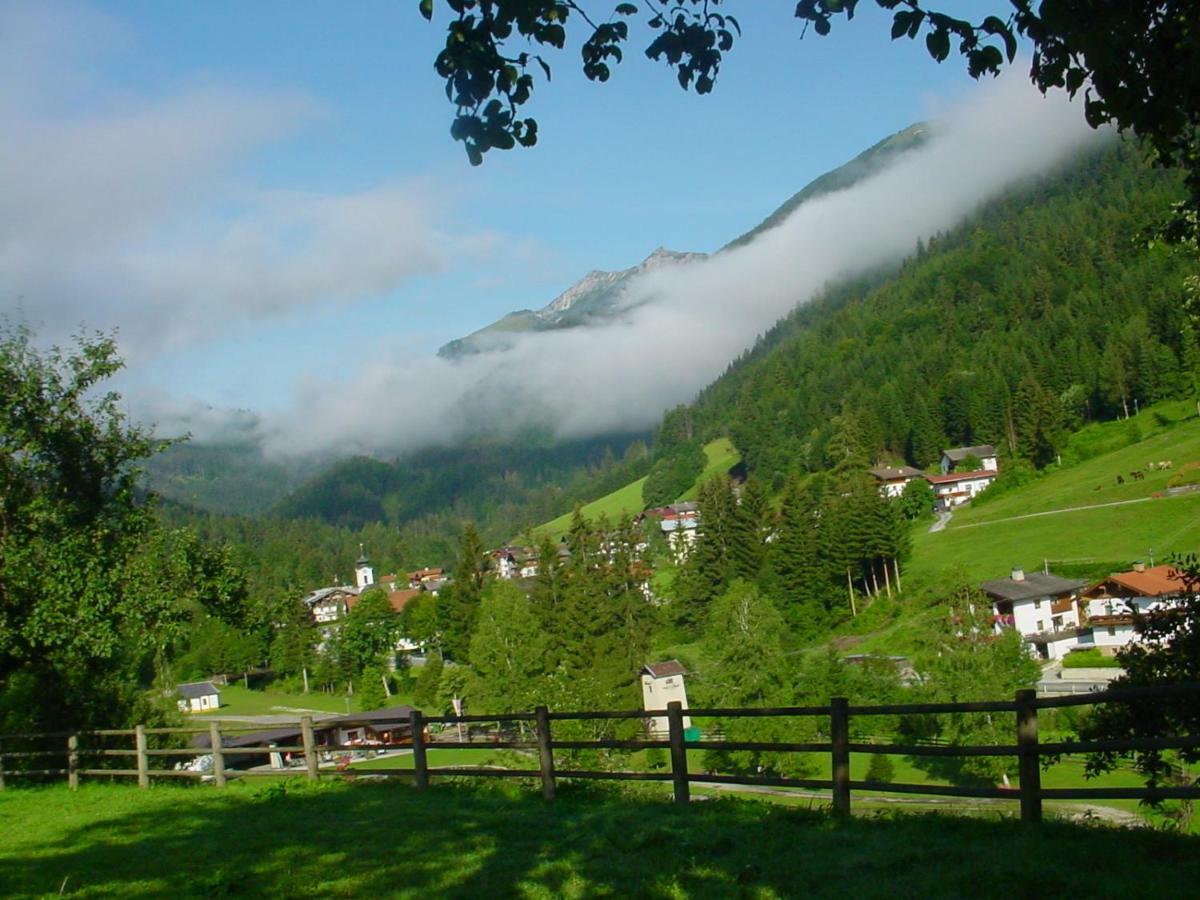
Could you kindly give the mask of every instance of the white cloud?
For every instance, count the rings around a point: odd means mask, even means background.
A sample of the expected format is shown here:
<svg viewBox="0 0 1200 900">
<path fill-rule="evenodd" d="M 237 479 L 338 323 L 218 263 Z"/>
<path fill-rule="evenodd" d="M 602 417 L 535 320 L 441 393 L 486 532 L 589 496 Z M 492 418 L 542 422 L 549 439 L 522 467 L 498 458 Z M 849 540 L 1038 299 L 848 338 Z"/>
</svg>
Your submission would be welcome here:
<svg viewBox="0 0 1200 900">
<path fill-rule="evenodd" d="M 132 363 L 237 331 L 266 318 L 386 295 L 412 276 L 444 268 L 449 237 L 437 223 L 440 211 L 432 193 L 417 182 L 397 180 L 354 193 L 265 191 L 241 183 L 241 173 L 265 151 L 321 116 L 320 105 L 311 98 L 287 91 L 245 90 L 211 82 L 166 89 L 157 95 L 132 95 L 105 80 L 102 56 L 137 47 L 118 25 L 93 9 L 66 4 L 11 4 L 0 7 L 0 77 L 0 113 L 4 134 L 0 154 L 0 310 L 30 320 L 44 340 L 63 341 L 82 324 L 105 331 L 119 327 L 122 352 Z M 486 252 L 492 239 L 480 235 L 454 238 L 455 254 Z"/>
<path fill-rule="evenodd" d="M 347 381 L 311 381 L 300 387 L 292 413 L 273 417 L 263 425 L 268 446 L 278 451 L 399 450 L 453 437 L 464 430 L 512 427 L 533 422 L 552 424 L 562 436 L 572 436 L 651 426 L 666 407 L 689 400 L 778 319 L 836 279 L 904 258 L 921 238 L 952 227 L 1008 185 L 1053 166 L 1100 137 L 1084 124 L 1081 110 L 1060 95 L 1042 96 L 1019 76 L 1010 75 L 982 87 L 968 104 L 949 111 L 926 146 L 902 157 L 894 166 L 854 187 L 805 204 L 783 224 L 748 245 L 686 268 L 651 273 L 629 288 L 627 313 L 621 322 L 604 327 L 524 334 L 510 350 L 462 359 L 373 360 Z"/>
</svg>

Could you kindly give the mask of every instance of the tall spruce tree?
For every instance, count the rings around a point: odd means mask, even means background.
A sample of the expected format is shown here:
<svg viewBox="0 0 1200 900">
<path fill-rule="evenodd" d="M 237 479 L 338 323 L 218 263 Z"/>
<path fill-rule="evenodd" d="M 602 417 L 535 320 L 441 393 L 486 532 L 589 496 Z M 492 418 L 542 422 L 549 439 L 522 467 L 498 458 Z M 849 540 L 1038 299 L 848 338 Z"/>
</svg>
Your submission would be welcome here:
<svg viewBox="0 0 1200 900">
<path fill-rule="evenodd" d="M 442 622 L 442 641 L 445 655 L 456 662 L 466 661 L 483 588 L 484 572 L 484 545 L 473 522 L 466 522 L 462 530 L 453 582 L 440 596 L 438 607 Z"/>
</svg>

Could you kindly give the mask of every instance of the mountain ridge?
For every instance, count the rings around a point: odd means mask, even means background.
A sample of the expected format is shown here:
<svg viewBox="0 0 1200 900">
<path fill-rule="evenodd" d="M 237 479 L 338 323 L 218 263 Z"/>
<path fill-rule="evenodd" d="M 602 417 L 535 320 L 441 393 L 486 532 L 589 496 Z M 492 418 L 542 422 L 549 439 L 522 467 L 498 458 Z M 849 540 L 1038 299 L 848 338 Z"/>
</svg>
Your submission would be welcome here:
<svg viewBox="0 0 1200 900">
<path fill-rule="evenodd" d="M 640 262 L 630 268 L 614 271 L 592 270 L 540 309 L 515 310 L 464 337 L 450 341 L 437 350 L 438 357 L 452 359 L 478 353 L 503 351 L 513 345 L 516 335 L 527 332 L 566 329 L 611 321 L 627 308 L 619 303 L 620 294 L 630 280 L 663 266 L 682 265 L 708 258 L 709 254 L 671 250 L 660 246 Z M 785 201 L 760 223 L 720 248 L 717 255 L 749 244 L 760 235 L 780 224 L 804 203 L 830 193 L 846 189 L 886 168 L 900 155 L 922 146 L 929 137 L 929 125 L 916 123 L 879 141 L 847 162 L 815 178 Z"/>
</svg>

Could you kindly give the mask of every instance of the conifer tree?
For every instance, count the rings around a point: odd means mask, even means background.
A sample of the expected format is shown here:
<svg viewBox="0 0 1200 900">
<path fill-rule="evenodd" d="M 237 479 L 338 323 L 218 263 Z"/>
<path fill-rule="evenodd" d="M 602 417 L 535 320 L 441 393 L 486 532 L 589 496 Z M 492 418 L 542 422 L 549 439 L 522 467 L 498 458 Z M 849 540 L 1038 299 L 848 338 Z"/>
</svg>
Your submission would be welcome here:
<svg viewBox="0 0 1200 900">
<path fill-rule="evenodd" d="M 822 604 L 830 595 L 830 579 L 823 566 L 820 550 L 822 520 L 812 493 L 803 489 L 794 478 L 784 494 L 777 540 L 770 547 L 772 568 L 776 577 L 779 610 L 792 628 L 799 632 L 824 623 L 825 613 Z"/>
<path fill-rule="evenodd" d="M 731 516 L 730 539 L 730 568 L 733 576 L 756 582 L 762 573 L 768 545 L 766 541 L 774 529 L 773 514 L 765 488 L 759 480 L 752 476 L 743 485 L 741 496 Z"/>
<path fill-rule="evenodd" d="M 462 531 L 453 583 L 442 591 L 438 606 L 442 621 L 442 636 L 444 652 L 452 661 L 461 662 L 466 661 L 472 633 L 482 593 L 484 574 L 484 547 L 474 523 L 466 522 Z"/>
</svg>

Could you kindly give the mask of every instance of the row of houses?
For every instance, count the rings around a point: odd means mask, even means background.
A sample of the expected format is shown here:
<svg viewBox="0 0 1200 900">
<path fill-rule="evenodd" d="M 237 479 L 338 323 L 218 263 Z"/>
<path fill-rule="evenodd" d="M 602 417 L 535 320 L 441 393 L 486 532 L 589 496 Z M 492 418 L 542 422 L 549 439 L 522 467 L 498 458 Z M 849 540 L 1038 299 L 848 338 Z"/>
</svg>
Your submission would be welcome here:
<svg viewBox="0 0 1200 900">
<path fill-rule="evenodd" d="M 919 479 L 927 480 L 934 492 L 936 509 L 947 510 L 971 500 L 993 483 L 999 472 L 997 451 L 993 445 L 978 445 L 943 450 L 937 475 L 908 466 L 890 467 L 882 466 L 871 469 L 870 473 L 878 481 L 880 491 L 885 497 L 893 498 L 901 496 L 909 483 Z M 966 460 L 977 460 L 980 468 L 964 468 Z"/>
<path fill-rule="evenodd" d="M 1109 656 L 1137 638 L 1134 626 L 1134 613 L 1145 614 L 1175 606 L 1191 589 L 1182 574 L 1170 565 L 1148 567 L 1138 562 L 1131 570 L 1112 574 L 1097 582 L 1063 578 L 1048 572 L 1028 573 L 1015 567 L 1010 577 L 983 582 L 981 589 L 991 600 L 994 630 L 998 633 L 1010 628 L 1018 631 L 1038 657 L 1049 660 L 1060 659 L 1073 649 L 1095 649 Z"/>
</svg>

